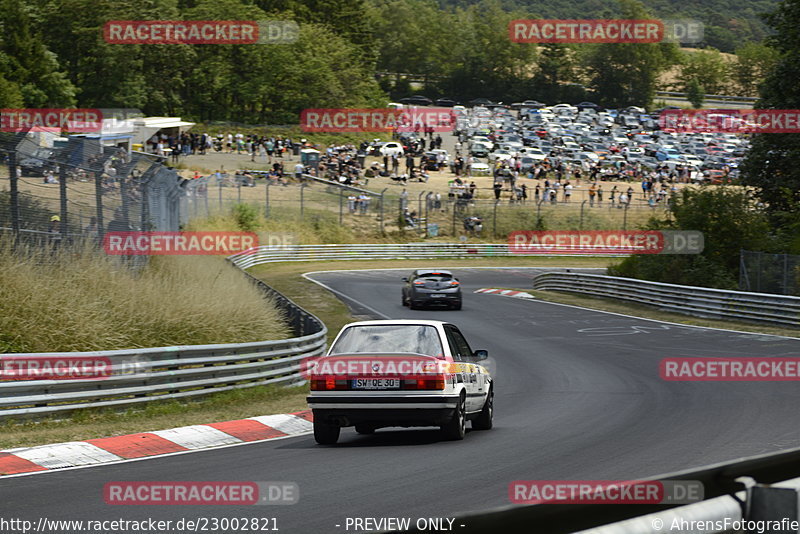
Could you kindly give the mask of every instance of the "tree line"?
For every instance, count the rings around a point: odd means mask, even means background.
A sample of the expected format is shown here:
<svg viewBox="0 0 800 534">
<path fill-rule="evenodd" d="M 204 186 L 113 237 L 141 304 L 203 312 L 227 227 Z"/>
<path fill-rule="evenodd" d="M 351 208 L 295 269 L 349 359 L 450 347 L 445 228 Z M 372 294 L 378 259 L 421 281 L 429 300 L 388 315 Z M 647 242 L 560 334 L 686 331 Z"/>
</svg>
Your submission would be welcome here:
<svg viewBox="0 0 800 534">
<path fill-rule="evenodd" d="M 550 103 L 595 99 L 606 105 L 649 105 L 657 88 L 668 88 L 661 79 L 667 71 L 678 69 L 678 85 L 685 90 L 690 82 L 710 93 L 727 91 L 755 95 L 758 82 L 775 61 L 774 51 L 760 43 L 743 43 L 732 60 L 713 50 L 689 54 L 670 44 L 542 45 L 511 43 L 507 31 L 509 20 L 534 17 L 530 10 L 492 0 L 442 7 L 434 0 L 201 0 L 0 0 L 0 21 L 5 31 L 0 36 L 0 107 L 65 107 L 138 108 L 151 115 L 180 115 L 194 120 L 284 124 L 296 122 L 300 110 L 311 107 L 385 106 L 388 101 L 417 92 L 405 80 L 377 79 L 376 71 L 408 72 L 437 78 L 424 92 L 433 97 L 446 96 L 464 102 L 479 96 L 504 101 L 534 98 Z M 295 20 L 300 26 L 299 38 L 296 43 L 275 45 L 132 45 L 106 43 L 102 36 L 103 25 L 110 20 Z M 638 0 L 613 0 L 621 18 L 647 18 L 652 16 Z"/>
</svg>

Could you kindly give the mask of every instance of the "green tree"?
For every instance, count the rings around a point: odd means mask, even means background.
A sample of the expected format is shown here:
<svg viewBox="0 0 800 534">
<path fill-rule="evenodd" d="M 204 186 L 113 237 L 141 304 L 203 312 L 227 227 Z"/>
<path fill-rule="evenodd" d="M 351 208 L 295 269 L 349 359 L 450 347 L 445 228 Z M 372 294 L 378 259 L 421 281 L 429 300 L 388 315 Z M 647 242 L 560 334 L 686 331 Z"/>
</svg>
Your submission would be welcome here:
<svg viewBox="0 0 800 534">
<path fill-rule="evenodd" d="M 758 96 L 758 86 L 764 79 L 780 58 L 777 50 L 763 43 L 750 42 L 743 45 L 736 50 L 736 57 L 731 66 L 731 76 L 735 94 L 743 96 Z"/>
<path fill-rule="evenodd" d="M 670 218 L 652 219 L 647 229 L 664 230 L 689 230 L 702 232 L 704 237 L 704 249 L 700 255 L 636 255 L 628 257 L 610 270 L 614 275 L 652 280 L 660 282 L 723 288 L 736 288 L 738 279 L 739 255 L 740 249 L 761 250 L 772 248 L 768 220 L 762 210 L 758 209 L 750 193 L 742 189 L 711 187 L 697 189 L 684 189 L 672 199 Z"/>
<path fill-rule="evenodd" d="M 691 78 L 685 87 L 686 96 L 688 101 L 692 104 L 693 108 L 698 109 L 702 107 L 705 97 L 705 89 L 696 78 Z"/>
<path fill-rule="evenodd" d="M 681 63 L 678 87 L 687 93 L 689 85 L 693 80 L 703 87 L 708 94 L 725 94 L 730 82 L 729 69 L 728 63 L 719 51 L 714 49 L 698 50 L 681 53 Z"/>
<path fill-rule="evenodd" d="M 649 107 L 653 100 L 658 83 L 659 75 L 678 60 L 677 45 L 670 43 L 610 43 L 606 44 L 592 45 L 586 57 L 586 65 L 591 79 L 590 86 L 599 97 L 600 101 L 609 107 L 622 107 L 632 105 Z M 638 0 L 619 0 L 624 19 L 647 19 L 652 18 Z"/>
<path fill-rule="evenodd" d="M 511 20 L 524 17 L 521 13 L 505 12 L 498 0 L 481 0 L 480 2 L 456 11 L 455 18 L 456 34 L 450 45 L 452 51 L 447 64 L 449 78 L 444 85 L 449 94 L 463 100 L 479 97 L 505 100 L 523 97 L 536 62 L 537 48 L 531 44 L 509 44 L 508 25 Z"/>
<path fill-rule="evenodd" d="M 17 100 L 20 95 L 26 107 L 67 107 L 76 104 L 76 89 L 61 69 L 56 55 L 45 46 L 42 36 L 36 29 L 33 15 L 35 7 L 20 0 L 0 0 L 0 27 L 4 28 L 0 49 L 6 60 L 2 62 L 5 93 L 10 100 Z"/>
<path fill-rule="evenodd" d="M 390 0 L 385 2 L 371 4 L 369 11 L 369 26 L 378 45 L 378 70 L 428 75 L 443 75 L 445 67 L 451 58 L 455 33 L 455 26 L 452 13 L 441 11 L 434 0 Z"/>
<path fill-rule="evenodd" d="M 754 187 L 760 199 L 766 203 L 766 208 L 776 223 L 800 215 L 800 137 L 790 133 L 755 134 L 747 155 L 741 167 L 744 184 Z M 779 3 L 776 11 L 766 18 L 776 33 L 767 41 L 780 55 L 761 87 L 761 98 L 756 104 L 756 108 L 791 109 L 800 109 L 800 86 L 797 82 L 800 77 L 800 0 L 784 0 Z"/>
<path fill-rule="evenodd" d="M 547 103 L 553 104 L 565 101 L 563 83 L 574 78 L 577 61 L 574 48 L 565 44 L 549 43 L 543 45 L 539 58 L 537 70 L 530 83 L 533 89 L 532 94 L 535 98 Z"/>
</svg>

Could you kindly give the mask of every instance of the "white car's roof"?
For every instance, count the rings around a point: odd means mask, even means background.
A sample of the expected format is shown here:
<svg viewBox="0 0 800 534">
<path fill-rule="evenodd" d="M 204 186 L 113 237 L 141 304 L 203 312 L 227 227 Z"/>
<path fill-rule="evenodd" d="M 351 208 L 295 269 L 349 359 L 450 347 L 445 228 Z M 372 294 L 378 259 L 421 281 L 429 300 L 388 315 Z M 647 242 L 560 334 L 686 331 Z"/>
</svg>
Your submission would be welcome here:
<svg viewBox="0 0 800 534">
<path fill-rule="evenodd" d="M 431 320 L 419 320 L 397 319 L 395 320 L 377 320 L 353 322 L 346 325 L 344 327 L 357 326 L 382 325 L 414 325 L 437 326 L 447 324 L 443 321 Z"/>
</svg>

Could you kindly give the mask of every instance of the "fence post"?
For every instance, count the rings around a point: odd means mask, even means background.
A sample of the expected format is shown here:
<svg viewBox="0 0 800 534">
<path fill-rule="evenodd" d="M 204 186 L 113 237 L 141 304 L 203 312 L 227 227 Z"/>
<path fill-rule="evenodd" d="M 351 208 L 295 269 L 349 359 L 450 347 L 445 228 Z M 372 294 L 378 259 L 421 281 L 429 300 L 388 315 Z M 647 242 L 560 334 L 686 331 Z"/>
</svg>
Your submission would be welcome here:
<svg viewBox="0 0 800 534">
<path fill-rule="evenodd" d="M 627 203 L 626 204 L 624 209 L 623 218 L 623 230 L 627 230 L 627 220 L 628 210 L 631 204 Z"/>
<path fill-rule="evenodd" d="M 541 218 L 540 214 L 541 208 L 542 203 L 546 200 L 544 196 L 543 196 L 539 202 L 537 204 L 537 229 L 541 229 L 542 225 L 541 222 Z"/>
<path fill-rule="evenodd" d="M 237 180 L 237 203 L 241 204 L 241 181 L 239 180 Z"/>
<path fill-rule="evenodd" d="M 306 186 L 306 184 L 301 182 L 300 187 L 300 209 L 301 219 L 305 218 L 304 217 L 304 190 Z"/>
<path fill-rule="evenodd" d="M 583 230 L 584 212 L 584 208 L 587 201 L 588 200 L 583 200 L 581 204 L 580 211 L 579 230 Z"/>
<path fill-rule="evenodd" d="M 67 186 L 67 174 L 66 167 L 63 163 L 59 165 L 59 178 L 60 200 L 60 214 L 61 220 L 60 231 L 62 238 L 62 243 L 66 243 L 68 234 L 68 225 Z"/>
<path fill-rule="evenodd" d="M 206 181 L 203 185 L 203 200 L 207 219 L 209 217 L 210 217 L 209 205 L 208 200 L 208 186 L 207 179 Z"/>
<path fill-rule="evenodd" d="M 755 291 L 760 293 L 762 290 L 761 286 L 762 260 L 763 253 L 759 251 L 760 252 L 756 252 L 757 256 L 757 268 L 756 266 L 757 279 Z"/>
<path fill-rule="evenodd" d="M 425 193 L 425 191 L 422 191 L 418 196 L 418 217 L 422 217 L 422 197 Z"/>
<path fill-rule="evenodd" d="M 784 263 L 784 267 L 783 271 L 784 273 L 784 281 L 783 285 L 784 289 L 784 295 L 791 295 L 789 288 L 788 275 L 788 254 L 783 254 Z"/>
<path fill-rule="evenodd" d="M 425 209 L 425 237 L 429 237 L 429 209 L 431 201 L 430 198 L 433 193 L 429 192 L 426 196 Z"/>
<path fill-rule="evenodd" d="M 222 194 L 222 185 L 221 172 L 217 177 L 218 189 L 219 210 L 221 213 L 223 209 Z"/>
<path fill-rule="evenodd" d="M 456 230 L 456 215 L 457 213 L 456 206 L 455 202 L 453 205 L 452 230 L 451 232 L 453 236 L 455 236 Z"/>
<path fill-rule="evenodd" d="M 265 180 L 266 184 L 265 195 L 265 218 L 269 218 L 270 214 L 270 208 L 269 189 L 271 184 L 268 176 Z"/>
<path fill-rule="evenodd" d="M 496 227 L 497 219 L 497 208 L 500 201 L 499 200 L 495 200 L 493 208 L 493 238 L 497 237 Z"/>
<path fill-rule="evenodd" d="M 96 172 L 94 173 L 95 179 L 95 195 L 98 230 L 98 238 L 100 243 L 103 243 L 105 233 L 105 229 L 103 213 L 102 188 L 102 180 L 101 173 Z"/>
<path fill-rule="evenodd" d="M 343 221 L 343 189 L 340 189 L 339 202 L 339 222 L 340 226 L 342 225 Z"/>
<path fill-rule="evenodd" d="M 380 195 L 380 229 L 381 235 L 384 235 L 384 195 L 388 188 L 384 188 Z"/>
<path fill-rule="evenodd" d="M 9 164 L 11 217 L 12 230 L 14 235 L 15 245 L 19 244 L 20 234 L 19 192 L 18 187 L 18 179 L 16 163 L 16 151 L 9 152 Z"/>
</svg>

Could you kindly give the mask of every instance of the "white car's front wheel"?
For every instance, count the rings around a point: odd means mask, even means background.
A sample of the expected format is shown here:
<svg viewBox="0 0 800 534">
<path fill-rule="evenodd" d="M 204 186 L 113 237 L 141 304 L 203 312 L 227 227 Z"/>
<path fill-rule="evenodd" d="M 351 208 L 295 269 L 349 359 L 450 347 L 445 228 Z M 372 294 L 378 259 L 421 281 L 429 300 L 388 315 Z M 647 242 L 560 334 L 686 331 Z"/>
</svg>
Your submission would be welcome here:
<svg viewBox="0 0 800 534">
<path fill-rule="evenodd" d="M 482 410 L 480 414 L 477 418 L 472 420 L 472 428 L 475 430 L 488 430 L 492 428 L 493 424 L 493 389 L 490 389 Z"/>
</svg>

